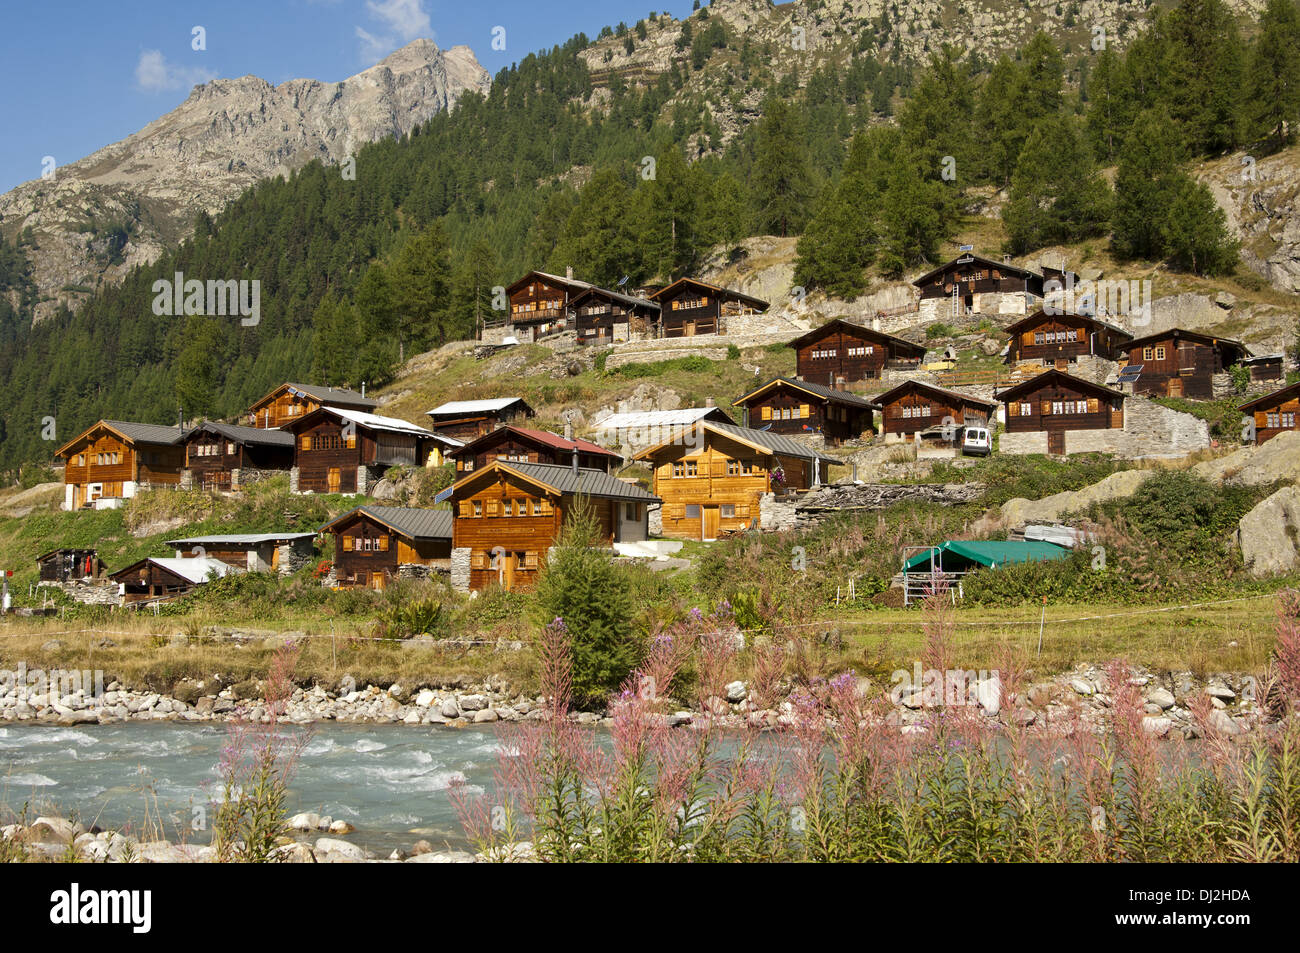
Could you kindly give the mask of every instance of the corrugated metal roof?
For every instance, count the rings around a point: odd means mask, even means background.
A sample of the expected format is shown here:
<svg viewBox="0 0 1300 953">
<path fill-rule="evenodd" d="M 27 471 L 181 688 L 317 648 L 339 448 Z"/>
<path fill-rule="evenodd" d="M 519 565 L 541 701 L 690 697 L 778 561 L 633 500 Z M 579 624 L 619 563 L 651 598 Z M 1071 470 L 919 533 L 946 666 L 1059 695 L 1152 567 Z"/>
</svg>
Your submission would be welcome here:
<svg viewBox="0 0 1300 953">
<path fill-rule="evenodd" d="M 345 408 L 327 406 L 320 409 L 330 411 L 345 419 L 372 430 L 379 430 L 391 432 L 398 432 L 432 438 L 438 436 L 430 431 L 401 419 L 381 416 Z"/>
<path fill-rule="evenodd" d="M 1050 542 L 1033 540 L 1017 541 L 1005 541 L 983 540 L 978 541 L 948 540 L 937 546 L 926 550 L 908 559 L 904 565 L 904 571 L 911 571 L 918 568 L 928 569 L 932 553 L 941 564 L 943 555 L 949 552 L 963 560 L 991 568 L 1017 563 L 1061 560 L 1069 555 L 1068 549 Z"/>
<path fill-rule="evenodd" d="M 378 401 L 364 396 L 358 392 L 349 389 L 298 383 L 289 383 L 285 385 L 297 392 L 307 396 L 322 404 L 333 404 L 345 406 L 374 408 L 378 406 Z"/>
<path fill-rule="evenodd" d="M 428 415 L 437 415 L 484 412 L 501 410 L 517 402 L 523 402 L 521 397 L 506 397 L 476 400 L 454 401 L 445 403 L 427 412 Z"/>
<path fill-rule="evenodd" d="M 144 563 L 151 563 L 160 567 L 187 581 L 197 584 L 207 582 L 212 575 L 223 577 L 229 573 L 241 571 L 214 557 L 148 557 L 110 575 L 115 578 L 134 569 Z"/>
<path fill-rule="evenodd" d="M 669 427 L 689 425 L 711 414 L 722 417 L 730 422 L 731 418 L 722 408 L 712 407 L 696 407 L 671 410 L 648 411 L 611 414 L 593 425 L 592 429 L 600 432 L 616 430 L 625 430 L 652 427 Z"/>
<path fill-rule="evenodd" d="M 438 510 L 423 508 L 391 507 L 367 505 L 355 508 L 324 524 L 320 531 L 327 531 L 331 527 L 359 514 L 364 514 L 391 528 L 398 533 L 413 539 L 450 539 L 452 535 L 452 512 L 448 510 Z"/>
<path fill-rule="evenodd" d="M 551 432 L 507 425 L 492 431 L 466 445 L 471 451 L 478 444 L 502 433 L 508 431 L 528 437 L 546 446 L 563 451 L 577 449 L 581 452 L 604 455 L 621 459 L 619 454 L 586 440 L 579 438 L 569 439 Z"/>
<path fill-rule="evenodd" d="M 114 429 L 134 442 L 139 442 L 170 445 L 178 443 L 182 440 L 186 432 L 177 427 L 115 420 L 103 420 L 102 423 Z"/>
<path fill-rule="evenodd" d="M 510 469 L 550 487 L 562 494 L 580 494 L 596 498 L 659 502 L 660 498 L 653 495 L 638 485 L 627 483 L 600 470 L 580 468 L 576 471 L 570 466 L 509 461 L 495 461 L 487 467 L 466 476 L 461 484 L 488 471 L 492 467 L 501 467 Z"/>
<path fill-rule="evenodd" d="M 248 534 L 221 534 L 183 538 L 165 541 L 165 545 L 175 547 L 189 546 L 252 545 L 268 542 L 289 541 L 313 537 L 317 534 L 313 532 L 291 533 L 280 533 Z"/>
<path fill-rule="evenodd" d="M 292 434 L 278 429 L 255 428 L 210 421 L 197 425 L 185 435 L 187 440 L 195 433 L 202 430 L 213 432 L 239 443 L 279 446 L 290 448 L 294 447 L 294 438 Z"/>
</svg>

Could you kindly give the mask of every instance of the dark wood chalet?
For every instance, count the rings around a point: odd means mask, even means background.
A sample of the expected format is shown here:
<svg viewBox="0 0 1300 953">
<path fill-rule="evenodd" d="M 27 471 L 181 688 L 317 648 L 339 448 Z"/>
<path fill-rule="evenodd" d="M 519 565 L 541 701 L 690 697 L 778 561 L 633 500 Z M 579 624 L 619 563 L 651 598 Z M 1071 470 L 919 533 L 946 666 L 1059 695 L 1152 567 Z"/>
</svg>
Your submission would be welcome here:
<svg viewBox="0 0 1300 953">
<path fill-rule="evenodd" d="M 576 341 L 581 345 L 595 344 L 600 345 L 652 335 L 660 316 L 660 306 L 654 302 L 643 298 L 591 286 L 573 298 L 570 306 L 575 316 Z"/>
<path fill-rule="evenodd" d="M 279 386 L 250 406 L 245 419 L 250 426 L 258 428 L 281 428 L 323 406 L 332 406 L 372 413 L 378 406 L 378 402 L 359 393 L 348 389 L 306 384 L 286 383 Z"/>
<path fill-rule="evenodd" d="M 580 294 L 593 288 L 590 283 L 574 279 L 570 270 L 564 277 L 533 270 L 506 287 L 509 311 L 507 323 L 527 339 L 531 340 L 568 327 L 572 301 Z"/>
<path fill-rule="evenodd" d="M 1065 432 L 1075 430 L 1123 429 L 1124 424 L 1124 394 L 1054 369 L 999 393 L 998 400 L 1006 406 L 1006 432 L 1011 433 L 1044 432 L 1048 437 L 1048 454 L 1065 454 Z"/>
<path fill-rule="evenodd" d="M 822 435 L 829 445 L 874 434 L 874 411 L 880 409 L 878 405 L 863 397 L 846 391 L 804 381 L 776 377 L 735 401 L 734 406 L 744 408 L 747 426 L 773 433 L 789 435 Z"/>
<path fill-rule="evenodd" d="M 1286 376 L 1283 354 L 1271 354 L 1267 355 L 1257 355 L 1244 358 L 1239 362 L 1248 368 L 1251 382 L 1256 383 L 1283 382 Z"/>
<path fill-rule="evenodd" d="M 55 454 L 64 460 L 65 498 L 61 508 L 71 510 L 87 507 L 108 508 L 119 506 L 142 488 L 179 485 L 185 458 L 183 442 L 186 431 L 178 427 L 111 420 L 101 420 L 62 446 Z"/>
<path fill-rule="evenodd" d="M 577 497 L 582 497 L 599 524 L 600 542 L 609 546 L 619 542 L 637 542 L 649 539 L 648 508 L 661 501 L 638 485 L 617 479 L 603 471 L 556 465 L 510 461 L 494 461 L 458 479 L 449 493 L 454 515 L 454 549 L 468 551 L 470 565 L 468 585 L 471 590 L 479 591 L 495 583 L 507 589 L 531 588 Z"/>
<path fill-rule="evenodd" d="M 334 537 L 333 555 L 335 586 L 339 588 L 362 588 L 383 589 L 394 578 L 402 574 L 422 575 L 431 570 L 449 571 L 451 558 L 453 514 L 451 510 L 378 506 L 362 506 L 348 512 L 323 525 L 320 531 Z"/>
<path fill-rule="evenodd" d="M 1255 443 L 1261 444 L 1282 432 L 1300 430 L 1296 420 L 1300 417 L 1300 383 L 1296 383 L 1241 405 L 1240 410 L 1252 417 L 1254 423 Z"/>
<path fill-rule="evenodd" d="M 682 278 L 655 292 L 651 298 L 660 306 L 659 323 L 661 337 L 679 337 L 726 332 L 727 318 L 731 316 L 758 314 L 767 311 L 769 303 L 755 297 L 690 278 Z"/>
<path fill-rule="evenodd" d="M 292 434 L 283 430 L 240 426 L 206 421 L 192 429 L 185 439 L 185 468 L 190 486 L 203 489 L 234 490 L 276 472 L 289 472 L 294 461 L 294 439 Z"/>
<path fill-rule="evenodd" d="M 967 252 L 917 278 L 913 283 L 919 291 L 921 317 L 926 320 L 983 312 L 1007 313 L 1001 304 L 1002 296 L 1021 295 L 1026 305 L 1019 313 L 1024 313 L 1031 304 L 1042 298 L 1044 287 L 1043 276 L 1029 269 L 1007 263 L 995 261 Z M 981 298 L 990 295 L 997 296 L 998 302 L 995 307 Z"/>
<path fill-rule="evenodd" d="M 1178 328 L 1174 328 L 1125 342 L 1119 349 L 1121 364 L 1142 366 L 1133 383 L 1133 393 L 1208 400 L 1214 397 L 1213 378 L 1247 356 L 1246 347 L 1239 342 Z"/>
<path fill-rule="evenodd" d="M 390 466 L 425 466 L 434 447 L 439 445 L 438 435 L 401 419 L 324 406 L 287 426 L 295 441 L 295 453 L 291 484 L 295 492 L 336 493 L 365 493 Z"/>
<path fill-rule="evenodd" d="M 462 443 L 468 443 L 501 426 L 534 417 L 536 412 L 521 398 L 513 397 L 455 401 L 445 403 L 427 412 L 432 421 L 431 428 L 437 434 L 454 439 Z"/>
<path fill-rule="evenodd" d="M 148 557 L 110 574 L 109 578 L 118 583 L 121 602 L 125 604 L 144 601 L 162 601 L 188 593 L 197 586 L 236 571 L 234 567 L 218 559 L 207 557 L 182 558 L 164 557 Z"/>
<path fill-rule="evenodd" d="M 1010 364 L 1031 361 L 1062 368 L 1084 356 L 1094 355 L 1110 360 L 1116 349 L 1134 337 L 1115 325 L 1086 314 L 1049 314 L 1040 309 L 1028 317 L 1014 323 L 1006 328 L 1009 340 L 1006 362 Z"/>
<path fill-rule="evenodd" d="M 712 540 L 723 534 L 760 526 L 760 498 L 767 493 L 800 493 L 820 484 L 837 460 L 786 435 L 703 420 L 692 427 L 679 430 L 660 443 L 638 453 L 634 459 L 644 461 L 654 469 L 654 493 L 663 499 L 662 536 L 682 539 Z"/>
<path fill-rule="evenodd" d="M 971 424 L 987 424 L 997 403 L 912 379 L 872 399 L 882 408 L 883 432 L 887 439 L 893 436 L 908 439 L 933 427 L 950 427 Z"/>
<path fill-rule="evenodd" d="M 796 374 L 805 380 L 833 386 L 838 379 L 848 382 L 880 378 L 885 368 L 898 369 L 915 369 L 927 353 L 925 346 L 841 319 L 834 319 L 788 343 L 796 350 Z"/>
<path fill-rule="evenodd" d="M 457 473 L 465 473 L 482 468 L 495 460 L 570 465 L 576 451 L 580 468 L 608 472 L 622 462 L 622 456 L 582 438 L 565 437 L 546 431 L 523 428 L 507 425 L 484 435 L 452 453 Z"/>
<path fill-rule="evenodd" d="M 273 571 L 287 574 L 301 568 L 314 556 L 315 533 L 280 532 L 253 534 L 219 534 L 168 540 L 165 544 L 173 549 L 176 558 L 213 558 L 239 569 L 250 571 Z"/>
<path fill-rule="evenodd" d="M 96 580 L 104 576 L 106 568 L 95 549 L 77 548 L 65 548 L 50 551 L 37 556 L 39 579 L 44 582 L 68 582 L 85 579 Z"/>
</svg>

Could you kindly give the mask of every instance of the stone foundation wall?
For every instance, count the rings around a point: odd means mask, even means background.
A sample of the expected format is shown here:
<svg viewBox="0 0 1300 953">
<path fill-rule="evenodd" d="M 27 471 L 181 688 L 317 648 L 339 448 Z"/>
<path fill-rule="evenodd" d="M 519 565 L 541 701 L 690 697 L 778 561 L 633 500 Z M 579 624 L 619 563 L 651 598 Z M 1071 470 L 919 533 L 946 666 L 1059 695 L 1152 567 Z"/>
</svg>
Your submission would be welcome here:
<svg viewBox="0 0 1300 953">
<path fill-rule="evenodd" d="M 470 588 L 471 549 L 468 547 L 452 548 L 450 559 L 449 575 L 451 587 L 455 590 L 461 592 L 468 592 Z"/>
<path fill-rule="evenodd" d="M 299 484 L 300 470 L 296 466 L 291 468 L 289 472 L 290 482 L 290 486 L 289 488 L 291 493 L 299 493 Z"/>
<path fill-rule="evenodd" d="M 451 574 L 451 568 L 450 564 L 443 566 L 433 565 L 402 563 L 397 568 L 397 577 L 403 579 L 427 579 L 440 576 L 449 578 Z"/>
<path fill-rule="evenodd" d="M 314 557 L 314 549 L 311 538 L 295 542 L 283 544 L 278 547 L 278 572 L 282 575 L 291 574 L 301 569 L 310 563 Z"/>
<path fill-rule="evenodd" d="M 1179 412 L 1139 397 L 1130 397 L 1125 400 L 1125 424 L 1123 429 L 1068 430 L 1065 435 L 1065 453 L 1102 452 L 1129 459 L 1149 457 L 1180 457 L 1210 446 L 1208 423 L 1191 415 Z M 1047 433 L 1009 433 L 1003 432 L 999 439 L 999 452 L 1019 454 L 1047 453 Z"/>
<path fill-rule="evenodd" d="M 611 369 L 628 364 L 637 363 L 656 363 L 690 355 L 697 355 L 713 361 L 725 360 L 727 356 L 727 349 L 725 345 L 711 347 L 697 346 L 659 346 L 665 342 L 657 342 L 655 347 L 616 350 L 612 350 L 606 358 L 605 367 Z M 703 338 L 717 339 L 717 335 L 700 335 L 693 338 L 680 340 L 699 341 Z"/>
<path fill-rule="evenodd" d="M 118 585 L 110 580 L 87 582 L 79 580 L 67 581 L 69 582 L 45 581 L 38 582 L 38 588 L 44 586 L 58 589 L 79 603 L 91 605 L 117 605 L 119 600 Z"/>
<path fill-rule="evenodd" d="M 762 531 L 769 532 L 781 531 L 794 528 L 797 522 L 796 500 L 792 499 L 778 501 L 773 493 L 761 494 L 760 502 L 759 526 Z"/>
<path fill-rule="evenodd" d="M 237 489 L 255 484 L 274 477 L 285 471 L 278 470 L 268 470 L 249 467 L 231 470 L 231 489 Z"/>
<path fill-rule="evenodd" d="M 648 532 L 650 537 L 658 537 L 662 535 L 663 526 L 662 523 L 662 505 L 650 507 L 647 514 L 648 526 Z"/>
</svg>

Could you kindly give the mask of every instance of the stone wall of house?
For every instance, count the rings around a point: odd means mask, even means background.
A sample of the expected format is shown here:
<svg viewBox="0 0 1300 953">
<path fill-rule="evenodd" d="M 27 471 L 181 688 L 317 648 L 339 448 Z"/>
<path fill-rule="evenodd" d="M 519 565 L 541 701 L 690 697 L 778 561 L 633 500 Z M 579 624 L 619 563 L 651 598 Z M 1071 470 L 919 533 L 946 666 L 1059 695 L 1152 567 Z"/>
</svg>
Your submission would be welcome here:
<svg viewBox="0 0 1300 953">
<path fill-rule="evenodd" d="M 278 572 L 282 575 L 287 575 L 297 571 L 310 563 L 314 557 L 314 549 L 311 539 L 304 539 L 289 543 L 282 544 L 278 548 Z"/>
<path fill-rule="evenodd" d="M 662 505 L 653 505 L 649 507 L 647 515 L 648 523 L 648 532 L 651 537 L 657 537 L 662 536 Z"/>
<path fill-rule="evenodd" d="M 451 586 L 455 591 L 468 592 L 470 587 L 471 550 L 468 546 L 451 549 L 449 577 Z"/>
<path fill-rule="evenodd" d="M 106 580 L 87 582 L 80 580 L 62 582 L 45 580 L 38 582 L 38 588 L 44 586 L 58 589 L 77 602 L 92 605 L 116 605 L 119 600 L 118 583 Z"/>
<path fill-rule="evenodd" d="M 383 475 L 376 472 L 371 468 L 360 464 L 357 469 L 356 485 L 358 494 L 368 495 Z"/>
<path fill-rule="evenodd" d="M 299 493 L 299 484 L 300 470 L 297 466 L 291 468 L 289 472 L 290 482 L 290 493 Z"/>
<path fill-rule="evenodd" d="M 764 493 L 760 498 L 759 526 L 762 531 L 771 532 L 786 530 L 794 528 L 797 522 L 796 499 L 778 500 L 773 493 Z"/>
<path fill-rule="evenodd" d="M 232 490 L 252 485 L 274 477 L 284 471 L 262 469 L 248 467 L 231 470 L 231 482 Z"/>
<path fill-rule="evenodd" d="M 451 565 L 434 565 L 403 563 L 397 567 L 397 577 L 404 579 L 426 579 L 439 577 L 450 578 L 452 570 Z"/>
<path fill-rule="evenodd" d="M 697 355 L 713 361 L 725 360 L 727 356 L 726 344 L 712 347 L 697 345 L 690 346 L 672 345 L 670 341 L 677 340 L 701 342 L 705 338 L 719 340 L 717 335 L 700 335 L 692 338 L 674 339 L 655 342 L 655 347 L 642 347 L 612 350 L 606 358 L 605 367 L 611 369 L 631 363 L 654 363 L 671 360 L 689 355 Z"/>
<path fill-rule="evenodd" d="M 1224 372 L 1212 375 L 1212 394 L 1215 399 L 1219 399 L 1230 396 L 1234 393 L 1234 386 L 1231 374 L 1225 371 Z"/>
<path fill-rule="evenodd" d="M 1130 459 L 1149 457 L 1180 457 L 1210 446 L 1209 425 L 1193 415 L 1176 411 L 1140 397 L 1130 397 L 1125 400 L 1125 424 L 1123 429 L 1068 430 L 1065 435 L 1065 449 L 1067 453 L 1100 452 Z M 999 452 L 1018 454 L 1047 453 L 1047 434 L 1042 432 L 1030 433 L 1004 433 L 999 437 Z"/>
</svg>

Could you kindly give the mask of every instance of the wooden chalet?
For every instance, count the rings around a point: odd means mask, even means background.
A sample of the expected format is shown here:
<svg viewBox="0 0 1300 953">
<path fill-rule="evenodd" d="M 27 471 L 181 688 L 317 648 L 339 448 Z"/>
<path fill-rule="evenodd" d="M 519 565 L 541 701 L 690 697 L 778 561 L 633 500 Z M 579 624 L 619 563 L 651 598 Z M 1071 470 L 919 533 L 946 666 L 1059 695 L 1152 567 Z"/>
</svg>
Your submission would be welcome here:
<svg viewBox="0 0 1300 953">
<path fill-rule="evenodd" d="M 500 426 L 534 417 L 536 412 L 521 398 L 513 397 L 474 400 L 452 401 L 443 404 L 427 412 L 432 421 L 431 428 L 435 433 L 463 443 L 468 443 Z"/>
<path fill-rule="evenodd" d="M 956 258 L 922 275 L 913 282 L 920 295 L 919 310 L 923 320 L 960 316 L 972 313 L 1025 313 L 1044 296 L 1044 276 L 1027 268 L 985 258 L 965 251 Z"/>
<path fill-rule="evenodd" d="M 1239 342 L 1178 328 L 1174 328 L 1125 342 L 1119 346 L 1120 361 L 1131 369 L 1129 376 L 1133 381 L 1133 393 L 1208 400 L 1214 397 L 1213 378 L 1247 356 L 1246 347 Z"/>
<path fill-rule="evenodd" d="M 433 449 L 442 441 L 439 435 L 404 420 L 328 406 L 323 406 L 287 426 L 295 439 L 294 465 L 291 475 L 291 488 L 296 492 L 335 493 L 364 493 L 392 466 L 425 466 Z"/>
<path fill-rule="evenodd" d="M 64 548 L 45 552 L 37 557 L 39 580 L 43 582 L 69 582 L 86 579 L 95 581 L 105 575 L 106 567 L 95 549 L 83 548 Z"/>
<path fill-rule="evenodd" d="M 728 424 L 734 424 L 732 417 L 723 410 L 711 403 L 703 407 L 613 413 L 599 420 L 591 430 L 592 435 L 603 444 L 624 448 L 633 453 L 638 450 L 658 444 L 683 427 L 693 427 L 701 421 L 707 420 Z"/>
<path fill-rule="evenodd" d="M 496 582 L 508 590 L 532 587 L 551 547 L 556 543 L 566 517 L 581 496 L 599 524 L 601 541 L 611 546 L 618 542 L 637 542 L 649 539 L 648 508 L 662 501 L 639 486 L 618 479 L 600 470 L 549 464 L 495 460 L 459 479 L 444 495 L 451 500 L 454 516 L 454 549 L 469 551 L 469 588 L 477 592 Z"/>
<path fill-rule="evenodd" d="M 1005 329 L 1009 339 L 1006 362 L 1012 364 L 1028 361 L 1037 362 L 1064 370 L 1068 364 L 1076 362 L 1080 357 L 1094 355 L 1110 360 L 1116 349 L 1132 339 L 1132 335 L 1115 325 L 1087 314 L 1050 314 L 1040 309 L 1030 316 L 1012 324 Z"/>
<path fill-rule="evenodd" d="M 58 449 L 56 455 L 64 460 L 65 498 L 61 508 L 69 511 L 84 508 L 110 508 L 118 506 L 144 488 L 179 485 L 185 458 L 183 442 L 185 431 L 179 427 L 102 419 Z"/>
<path fill-rule="evenodd" d="M 1282 432 L 1298 430 L 1297 419 L 1300 415 L 1300 383 L 1296 383 L 1241 405 L 1239 410 L 1253 418 L 1256 444 L 1261 444 Z"/>
<path fill-rule="evenodd" d="M 173 548 L 175 558 L 207 558 L 216 559 L 238 569 L 250 571 L 268 571 L 288 573 L 302 567 L 314 554 L 315 532 L 300 533 L 282 532 L 253 534 L 219 534 L 182 538 L 166 541 L 165 545 Z"/>
<path fill-rule="evenodd" d="M 1286 376 L 1284 354 L 1255 355 L 1243 358 L 1240 363 L 1248 368 L 1251 383 L 1284 382 Z"/>
<path fill-rule="evenodd" d="M 747 426 L 773 433 L 793 436 L 804 435 L 822 435 L 827 443 L 837 444 L 845 440 L 874 436 L 874 412 L 880 406 L 865 398 L 843 390 L 790 378 L 775 378 L 736 400 L 733 406 L 744 407 Z"/>
<path fill-rule="evenodd" d="M 1074 377 L 1054 369 L 999 393 L 996 398 L 1006 406 L 1006 432 L 1011 433 L 1043 432 L 1047 434 L 1047 453 L 1057 455 L 1066 454 L 1066 432 L 1072 430 L 1122 429 L 1124 425 L 1124 394 L 1101 385 Z"/>
<path fill-rule="evenodd" d="M 245 416 L 249 426 L 259 428 L 281 428 L 323 406 L 332 406 L 372 413 L 378 406 L 378 402 L 352 390 L 325 386 L 293 383 L 286 383 L 279 386 L 250 406 Z"/>
<path fill-rule="evenodd" d="M 883 423 L 883 433 L 886 438 L 912 439 L 918 433 L 937 427 L 963 426 L 969 424 L 987 424 L 997 402 L 942 388 L 921 381 L 909 380 L 873 398 L 881 408 Z"/>
<path fill-rule="evenodd" d="M 643 460 L 654 469 L 654 493 L 663 499 L 662 535 L 673 538 L 711 540 L 722 534 L 759 526 L 761 496 L 768 493 L 802 492 L 820 484 L 830 467 L 841 462 L 786 435 L 703 420 L 692 428 L 683 428 L 659 444 L 638 452 L 634 459 Z"/>
<path fill-rule="evenodd" d="M 764 313 L 770 304 L 758 298 L 691 278 L 682 278 L 653 293 L 651 299 L 660 306 L 659 323 L 659 336 L 668 338 L 720 333 L 725 333 L 727 317 Z"/>
<path fill-rule="evenodd" d="M 384 588 L 394 578 L 413 567 L 423 567 L 427 570 L 450 570 L 453 514 L 450 510 L 383 506 L 362 506 L 345 513 L 323 525 L 319 530 L 334 537 L 333 562 L 336 588 Z"/>
<path fill-rule="evenodd" d="M 294 461 L 294 439 L 291 433 L 277 429 L 238 426 L 216 422 L 205 422 L 192 429 L 185 438 L 185 468 L 190 486 L 201 489 L 234 490 L 274 472 L 289 472 Z"/>
<path fill-rule="evenodd" d="M 618 341 L 627 341 L 652 334 L 657 325 L 661 307 L 654 301 L 593 286 L 575 296 L 569 305 L 575 316 L 576 341 L 580 345 L 602 345 Z"/>
<path fill-rule="evenodd" d="M 880 378 L 884 369 L 915 369 L 927 353 L 925 346 L 841 319 L 834 319 L 788 343 L 796 352 L 796 373 L 804 380 L 833 386 L 838 379 L 848 382 Z"/>
<path fill-rule="evenodd" d="M 574 279 L 570 268 L 563 277 L 539 271 L 531 271 L 505 288 L 509 309 L 507 323 L 522 340 L 532 340 L 569 327 L 572 301 L 580 294 L 595 287 L 589 283 Z"/>
<path fill-rule="evenodd" d="M 451 453 L 457 473 L 465 473 L 482 468 L 494 460 L 565 465 L 571 465 L 575 452 L 581 469 L 595 469 L 608 472 L 622 462 L 622 456 L 594 443 L 578 438 L 560 436 L 550 432 L 507 425 L 490 432 Z"/>
<path fill-rule="evenodd" d="M 164 557 L 148 557 L 110 574 L 109 578 L 118 583 L 121 603 L 125 605 L 137 602 L 165 600 L 186 594 L 197 586 L 237 571 L 234 567 L 227 563 L 211 557 L 180 558 Z"/>
</svg>

